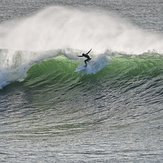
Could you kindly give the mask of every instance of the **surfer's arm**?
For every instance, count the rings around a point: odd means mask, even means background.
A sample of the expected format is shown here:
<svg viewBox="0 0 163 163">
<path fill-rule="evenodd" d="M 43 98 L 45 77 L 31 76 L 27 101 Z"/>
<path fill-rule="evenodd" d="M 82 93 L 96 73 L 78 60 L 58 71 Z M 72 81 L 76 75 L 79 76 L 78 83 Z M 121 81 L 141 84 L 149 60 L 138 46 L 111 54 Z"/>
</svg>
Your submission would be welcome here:
<svg viewBox="0 0 163 163">
<path fill-rule="evenodd" d="M 79 57 L 84 57 L 89 58 L 87 56 L 90 52 L 92 49 L 90 49 L 85 55 L 84 53 L 81 55 L 76 55 Z"/>
<path fill-rule="evenodd" d="M 92 49 L 90 49 L 86 54 L 86 55 L 89 54 Z"/>
</svg>

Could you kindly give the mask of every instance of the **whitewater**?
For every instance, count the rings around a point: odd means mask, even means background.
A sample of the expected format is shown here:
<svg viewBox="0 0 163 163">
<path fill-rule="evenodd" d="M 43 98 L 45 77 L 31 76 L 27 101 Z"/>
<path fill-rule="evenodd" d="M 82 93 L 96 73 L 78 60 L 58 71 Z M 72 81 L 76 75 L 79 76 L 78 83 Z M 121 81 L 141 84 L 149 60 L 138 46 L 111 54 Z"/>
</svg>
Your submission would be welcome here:
<svg viewBox="0 0 163 163">
<path fill-rule="evenodd" d="M 97 1 L 93 0 L 85 1 L 68 0 L 56 1 L 47 0 L 18 1 L 2 0 L 0 3 L 0 40 L 0 162 L 92 162 L 162 162 L 163 144 L 163 104 L 162 100 L 163 96 L 163 38 L 161 0 L 158 0 L 155 4 L 152 0 L 147 1 L 119 0 Z M 77 72 L 78 68 L 84 67 L 84 58 L 77 56 L 87 52 L 92 48 L 90 55 L 92 59 L 88 64 L 87 68 L 80 72 Z"/>
</svg>

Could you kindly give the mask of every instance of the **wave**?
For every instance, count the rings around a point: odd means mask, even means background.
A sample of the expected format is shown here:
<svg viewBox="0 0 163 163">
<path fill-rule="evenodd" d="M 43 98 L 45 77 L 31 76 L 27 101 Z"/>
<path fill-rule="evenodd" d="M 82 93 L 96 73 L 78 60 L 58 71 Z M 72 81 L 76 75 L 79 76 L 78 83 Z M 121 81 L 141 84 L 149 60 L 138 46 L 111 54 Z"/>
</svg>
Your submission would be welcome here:
<svg viewBox="0 0 163 163">
<path fill-rule="evenodd" d="M 95 74 L 104 68 L 113 65 L 114 60 L 117 56 L 121 56 L 120 58 L 126 57 L 128 53 L 129 57 L 133 56 L 140 59 L 140 57 L 135 55 L 143 55 L 147 51 L 146 60 L 147 64 L 152 53 L 156 53 L 160 58 L 163 51 L 162 44 L 163 44 L 163 40 L 160 36 L 150 33 L 132 25 L 128 22 L 111 13 L 104 11 L 94 10 L 92 11 L 88 8 L 84 10 L 71 8 L 67 7 L 53 6 L 40 11 L 34 15 L 14 21 L 4 23 L 0 25 L 1 32 L 0 33 L 0 84 L 0 88 L 14 81 L 22 81 L 27 77 L 28 71 L 36 63 L 44 61 L 62 54 L 68 59 L 77 63 L 81 66 L 82 60 L 77 59 L 76 55 L 86 51 L 91 48 L 95 51 L 90 55 L 93 57 L 93 61 L 91 67 L 88 67 L 84 74 Z M 132 63 L 129 59 L 128 63 Z M 157 62 L 162 65 L 162 62 Z M 63 62 L 62 66 L 66 64 Z M 75 64 L 76 68 L 79 66 Z M 140 68 L 134 68 L 137 70 Z"/>
<path fill-rule="evenodd" d="M 162 77 L 163 69 L 162 70 L 163 64 L 163 54 L 154 53 L 150 52 L 139 55 L 127 55 L 127 54 L 108 51 L 102 54 L 98 54 L 94 52 L 91 52 L 92 59 L 85 70 L 81 71 L 79 74 L 75 71 L 79 68 L 85 66 L 84 59 L 76 56 L 82 53 L 82 51 L 70 49 L 54 50 L 42 52 L 18 51 L 2 49 L 0 51 L 0 88 L 2 88 L 8 84 L 17 81 L 21 82 L 25 80 L 29 79 L 35 82 L 34 78 L 38 77 L 41 79 L 51 80 L 52 79 L 47 79 L 46 75 L 51 76 L 62 76 L 64 79 L 65 72 L 73 76 L 78 74 L 80 76 L 82 75 L 101 74 L 110 78 L 122 80 L 128 76 L 131 77 L 135 77 L 139 76 L 138 79 L 142 76 L 152 76 L 150 77 L 158 76 Z M 30 79 L 29 74 L 32 70 L 32 78 Z M 33 70 L 34 66 L 38 68 Z M 94 76 L 87 76 L 91 78 Z M 54 72 L 55 70 L 56 74 L 53 74 Z"/>
<path fill-rule="evenodd" d="M 133 78 L 140 78 L 146 76 L 151 77 L 158 76 L 162 76 L 163 71 L 162 66 L 163 68 L 163 57 L 161 54 L 153 53 L 146 53 L 139 55 L 129 55 L 108 51 L 103 54 L 99 54 L 91 53 L 92 57 L 92 61 L 89 63 L 87 69 L 78 74 L 74 71 L 79 67 L 84 66 L 84 58 L 78 58 L 77 55 L 82 53 L 81 51 L 69 49 L 63 50 L 40 52 L 19 51 L 5 50 L 1 50 L 0 61 L 1 66 L 0 69 L 0 86 L 1 88 L 6 85 L 10 83 L 15 81 L 32 80 L 32 83 L 35 82 L 35 78 L 39 78 L 41 80 L 50 80 L 55 78 L 54 76 L 59 77 L 57 76 L 62 76 L 62 78 L 66 78 L 64 76 L 70 75 L 75 76 L 81 76 L 85 74 L 93 74 L 97 75 L 100 74 L 108 77 L 117 80 L 117 79 L 124 81 L 124 79 L 130 80 Z M 69 77 L 65 80 L 70 80 L 71 77 Z M 92 78 L 94 76 L 88 76 L 88 78 Z"/>
</svg>

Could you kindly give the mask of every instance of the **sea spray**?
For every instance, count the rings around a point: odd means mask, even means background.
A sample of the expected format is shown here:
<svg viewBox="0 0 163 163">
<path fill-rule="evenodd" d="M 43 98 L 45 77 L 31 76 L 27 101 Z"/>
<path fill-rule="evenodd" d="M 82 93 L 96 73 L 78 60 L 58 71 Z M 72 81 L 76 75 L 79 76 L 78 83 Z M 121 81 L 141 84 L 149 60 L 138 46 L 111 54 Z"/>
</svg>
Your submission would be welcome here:
<svg viewBox="0 0 163 163">
<path fill-rule="evenodd" d="M 4 36 L 0 40 L 0 48 L 5 49 L 9 49 L 37 51 L 43 51 L 55 49 L 64 49 L 66 48 L 83 50 L 85 51 L 92 47 L 96 52 L 102 53 L 108 49 L 115 51 L 136 54 L 140 54 L 149 50 L 151 51 L 154 49 L 162 54 L 163 50 L 162 46 L 163 42 L 162 38 L 155 35 L 151 34 L 136 27 L 127 22 L 123 19 L 117 17 L 112 14 L 105 11 L 98 12 L 96 9 L 92 11 L 89 9 L 83 11 L 67 7 L 52 6 L 45 9 L 30 17 L 20 20 L 20 22 L 16 21 L 15 25 L 13 25 L 13 29 L 5 31 L 9 31 L 0 34 Z"/>
</svg>

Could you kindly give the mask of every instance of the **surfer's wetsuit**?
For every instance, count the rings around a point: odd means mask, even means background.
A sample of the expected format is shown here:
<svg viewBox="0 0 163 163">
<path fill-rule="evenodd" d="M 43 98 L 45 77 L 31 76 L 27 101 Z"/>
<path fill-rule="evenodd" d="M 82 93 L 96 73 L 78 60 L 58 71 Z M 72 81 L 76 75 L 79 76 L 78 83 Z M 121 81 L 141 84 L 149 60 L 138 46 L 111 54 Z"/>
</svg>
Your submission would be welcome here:
<svg viewBox="0 0 163 163">
<path fill-rule="evenodd" d="M 84 57 L 88 58 L 84 61 L 86 65 L 85 64 L 85 68 L 87 65 L 87 61 L 88 63 L 91 59 L 92 58 L 88 55 L 92 49 L 90 49 L 85 55 L 84 53 L 80 56 L 77 57 Z"/>
</svg>

